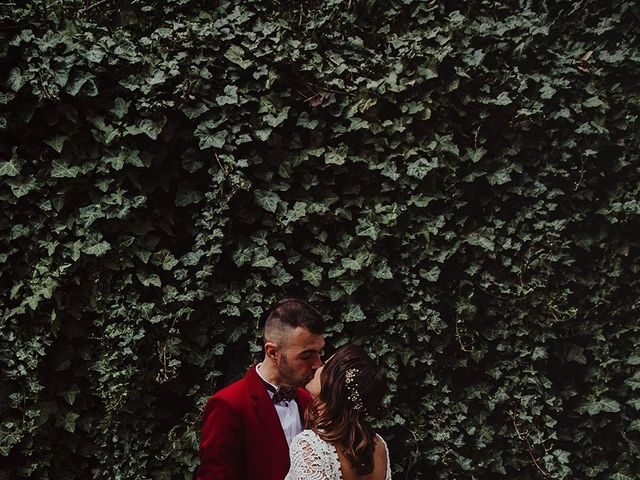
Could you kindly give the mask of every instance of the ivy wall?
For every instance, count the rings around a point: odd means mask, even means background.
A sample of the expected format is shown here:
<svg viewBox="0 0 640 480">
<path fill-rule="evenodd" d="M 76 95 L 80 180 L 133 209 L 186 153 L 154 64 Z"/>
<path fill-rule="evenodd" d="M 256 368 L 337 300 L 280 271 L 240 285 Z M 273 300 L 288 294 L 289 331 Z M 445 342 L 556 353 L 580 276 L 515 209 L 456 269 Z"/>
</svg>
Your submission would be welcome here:
<svg viewBox="0 0 640 480">
<path fill-rule="evenodd" d="M 380 429 L 388 441 L 396 479 L 634 479 L 640 469 L 640 261 L 639 8 L 634 1 L 418 0 L 289 1 L 101 0 L 3 2 L 0 11 L 0 479 L 190 479 L 196 464 L 201 410 L 210 393 L 237 378 L 261 352 L 257 328 L 272 303 L 288 295 L 307 298 L 327 317 L 329 351 L 351 339 L 361 342 L 388 369 L 392 390 Z"/>
</svg>

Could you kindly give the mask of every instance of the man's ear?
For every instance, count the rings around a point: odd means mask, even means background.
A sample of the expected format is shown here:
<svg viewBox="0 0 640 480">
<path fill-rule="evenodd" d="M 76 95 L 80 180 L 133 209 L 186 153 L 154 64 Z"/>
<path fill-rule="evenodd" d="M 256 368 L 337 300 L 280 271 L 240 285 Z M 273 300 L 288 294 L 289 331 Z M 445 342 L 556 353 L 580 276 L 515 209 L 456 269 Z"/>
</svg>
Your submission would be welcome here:
<svg viewBox="0 0 640 480">
<path fill-rule="evenodd" d="M 264 343 L 265 355 L 270 361 L 276 362 L 277 357 L 278 347 L 276 343 L 275 342 L 268 341 Z"/>
</svg>

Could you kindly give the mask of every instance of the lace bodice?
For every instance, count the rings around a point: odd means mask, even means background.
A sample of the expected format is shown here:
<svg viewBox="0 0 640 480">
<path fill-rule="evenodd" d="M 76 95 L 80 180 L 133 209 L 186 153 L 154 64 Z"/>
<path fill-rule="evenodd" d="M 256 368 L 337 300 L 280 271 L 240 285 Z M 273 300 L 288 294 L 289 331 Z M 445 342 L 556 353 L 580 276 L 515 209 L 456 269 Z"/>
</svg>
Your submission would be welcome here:
<svg viewBox="0 0 640 480">
<path fill-rule="evenodd" d="M 296 436 L 290 446 L 291 468 L 284 480 L 342 480 L 342 477 L 338 455 L 336 448 L 332 445 L 319 438 L 317 434 L 311 430 L 305 430 Z M 387 465 L 385 480 L 391 480 L 388 449 L 386 444 L 380 436 L 378 437 L 382 442 L 387 453 L 386 458 Z"/>
</svg>

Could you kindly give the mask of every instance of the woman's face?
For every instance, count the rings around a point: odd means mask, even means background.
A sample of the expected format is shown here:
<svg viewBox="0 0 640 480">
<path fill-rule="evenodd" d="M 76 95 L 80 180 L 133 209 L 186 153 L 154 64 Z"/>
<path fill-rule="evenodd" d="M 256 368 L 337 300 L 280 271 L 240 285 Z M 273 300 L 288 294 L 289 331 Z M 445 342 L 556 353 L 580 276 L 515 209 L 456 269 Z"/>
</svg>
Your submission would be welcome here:
<svg viewBox="0 0 640 480">
<path fill-rule="evenodd" d="M 322 371 L 325 366 L 321 366 L 321 367 L 315 370 L 315 374 L 311 381 L 305 386 L 306 390 L 315 398 L 320 394 L 321 384 L 320 380 Z"/>
</svg>

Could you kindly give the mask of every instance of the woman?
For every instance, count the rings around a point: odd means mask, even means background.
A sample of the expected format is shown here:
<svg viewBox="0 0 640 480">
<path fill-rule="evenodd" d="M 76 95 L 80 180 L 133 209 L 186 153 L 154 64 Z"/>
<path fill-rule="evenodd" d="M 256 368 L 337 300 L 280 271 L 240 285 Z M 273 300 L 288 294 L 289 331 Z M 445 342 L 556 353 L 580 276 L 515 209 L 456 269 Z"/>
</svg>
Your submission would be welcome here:
<svg viewBox="0 0 640 480">
<path fill-rule="evenodd" d="M 348 344 L 340 348 L 324 365 L 316 371 L 313 380 L 305 387 L 316 398 L 307 410 L 305 420 L 308 428 L 295 437 L 290 447 L 291 467 L 285 480 L 391 480 L 388 451 L 384 440 L 373 432 L 370 422 L 370 415 L 377 414 L 386 390 L 386 379 L 383 373 L 371 360 L 361 348 Z"/>
</svg>

